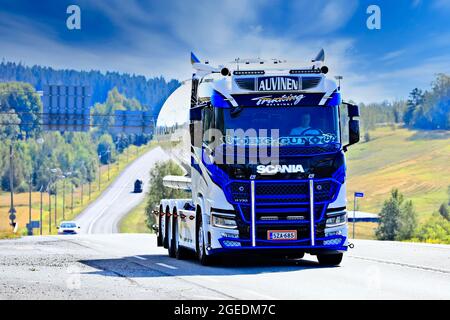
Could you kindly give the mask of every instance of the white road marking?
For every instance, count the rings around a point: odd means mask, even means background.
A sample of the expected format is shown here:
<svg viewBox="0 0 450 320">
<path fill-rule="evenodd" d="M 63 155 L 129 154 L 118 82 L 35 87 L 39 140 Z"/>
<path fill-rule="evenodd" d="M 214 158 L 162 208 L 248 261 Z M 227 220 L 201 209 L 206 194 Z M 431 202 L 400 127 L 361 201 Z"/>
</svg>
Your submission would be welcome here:
<svg viewBox="0 0 450 320">
<path fill-rule="evenodd" d="M 162 263 L 156 263 L 157 265 L 167 268 L 174 270 L 179 268 L 173 266 Z"/>
<path fill-rule="evenodd" d="M 380 259 L 368 257 L 364 257 L 352 255 L 348 255 L 349 258 L 371 261 L 388 264 L 396 265 L 402 267 L 406 267 L 430 271 L 445 273 L 450 273 L 450 270 L 431 267 L 421 265 L 411 264 L 393 261 L 392 260 Z"/>
<path fill-rule="evenodd" d="M 88 230 L 88 234 L 92 234 L 92 230 L 96 222 L 102 217 L 104 213 L 111 205 L 121 194 L 121 193 L 120 189 L 114 196 L 113 198 L 108 205 L 104 207 L 96 217 L 90 222 Z M 106 191 L 105 189 L 104 193 Z"/>
<path fill-rule="evenodd" d="M 251 294 L 254 295 L 259 296 L 261 298 L 269 300 L 275 300 L 275 298 L 267 295 L 262 294 L 252 290 L 247 290 L 249 289 L 245 290 L 246 292 Z"/>
<path fill-rule="evenodd" d="M 146 258 L 138 256 L 132 256 L 135 258 L 142 260 L 148 260 Z"/>
</svg>

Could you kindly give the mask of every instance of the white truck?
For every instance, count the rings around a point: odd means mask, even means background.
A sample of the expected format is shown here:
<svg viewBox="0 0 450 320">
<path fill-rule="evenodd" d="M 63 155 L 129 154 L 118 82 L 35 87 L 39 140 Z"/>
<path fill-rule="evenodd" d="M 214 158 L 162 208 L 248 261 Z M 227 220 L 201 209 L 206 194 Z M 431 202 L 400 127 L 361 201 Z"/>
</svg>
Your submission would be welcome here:
<svg viewBox="0 0 450 320">
<path fill-rule="evenodd" d="M 171 257 L 183 258 L 188 251 L 194 251 L 202 265 L 210 264 L 219 255 L 257 254 L 302 258 L 305 253 L 316 255 L 320 264 L 339 265 L 348 246 L 346 195 L 346 164 L 344 155 L 348 146 L 359 141 L 359 107 L 341 101 L 340 88 L 335 81 L 326 78 L 327 68 L 324 64 L 323 49 L 308 67 L 285 67 L 286 63 L 278 60 L 240 59 L 226 66 L 215 67 L 191 54 L 191 62 L 195 70 L 191 84 L 190 119 L 190 176 L 184 177 L 169 176 L 164 178 L 164 186 L 192 191 L 192 199 L 162 199 L 156 212 L 157 245 L 166 247 Z M 348 125 L 348 143 L 344 145 L 340 122 L 341 105 L 347 105 Z"/>
</svg>

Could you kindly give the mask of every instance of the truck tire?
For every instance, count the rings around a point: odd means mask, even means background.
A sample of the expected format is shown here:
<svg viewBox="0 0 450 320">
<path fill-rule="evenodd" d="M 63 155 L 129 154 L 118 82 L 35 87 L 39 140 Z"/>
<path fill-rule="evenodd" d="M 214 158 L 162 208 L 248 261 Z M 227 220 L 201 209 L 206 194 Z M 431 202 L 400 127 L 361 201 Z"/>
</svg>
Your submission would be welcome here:
<svg viewBox="0 0 450 320">
<path fill-rule="evenodd" d="M 161 218 L 162 220 L 161 213 L 162 212 L 160 209 L 158 220 L 158 229 L 157 242 L 157 246 L 159 247 L 163 246 L 162 232 L 161 225 L 162 227 Z"/>
<path fill-rule="evenodd" d="M 338 266 L 341 262 L 343 257 L 343 253 L 339 253 L 335 254 L 319 254 L 317 255 L 318 261 L 320 265 L 329 266 Z"/>
<path fill-rule="evenodd" d="M 165 218 L 165 224 L 164 228 L 165 230 L 163 240 L 163 247 L 166 249 L 170 248 L 169 247 L 169 219 L 168 214 L 169 216 L 170 212 L 167 208 L 164 218 Z"/>
<path fill-rule="evenodd" d="M 205 241 L 204 232 L 202 224 L 202 215 L 200 211 L 198 214 L 197 212 L 197 224 L 196 247 L 196 251 L 197 257 L 201 265 L 207 266 L 212 264 L 212 257 L 206 255 L 206 246 Z"/>
<path fill-rule="evenodd" d="M 176 245 L 177 239 L 176 235 L 177 221 L 175 217 L 175 212 L 176 212 L 175 210 L 172 216 L 171 230 L 169 230 L 170 236 L 169 240 L 168 253 L 169 257 L 174 258 L 176 257 Z"/>
</svg>

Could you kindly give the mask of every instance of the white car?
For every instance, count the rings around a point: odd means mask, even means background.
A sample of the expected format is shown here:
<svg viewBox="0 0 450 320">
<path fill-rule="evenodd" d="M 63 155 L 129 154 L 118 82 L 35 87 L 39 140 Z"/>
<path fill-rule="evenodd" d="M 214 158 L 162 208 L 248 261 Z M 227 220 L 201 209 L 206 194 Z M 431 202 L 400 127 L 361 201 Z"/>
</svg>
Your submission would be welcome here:
<svg viewBox="0 0 450 320">
<path fill-rule="evenodd" d="M 80 229 L 80 225 L 79 227 L 76 222 L 72 221 L 63 221 L 57 229 L 58 229 L 58 234 L 77 234 L 79 229 Z"/>
</svg>

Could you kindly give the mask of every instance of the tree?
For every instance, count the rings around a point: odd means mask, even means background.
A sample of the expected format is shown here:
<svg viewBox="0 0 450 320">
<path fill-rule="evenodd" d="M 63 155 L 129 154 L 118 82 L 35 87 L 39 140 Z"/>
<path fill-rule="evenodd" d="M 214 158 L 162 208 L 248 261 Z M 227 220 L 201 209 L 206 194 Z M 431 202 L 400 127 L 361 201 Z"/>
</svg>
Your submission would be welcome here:
<svg viewBox="0 0 450 320">
<path fill-rule="evenodd" d="M 414 209 L 412 201 L 407 201 L 401 206 L 399 220 L 399 229 L 395 238 L 397 240 L 407 240 L 413 238 L 415 232 L 417 227 L 417 215 Z"/>
<path fill-rule="evenodd" d="M 113 141 L 111 136 L 107 134 L 103 134 L 99 139 L 97 150 L 97 152 L 100 158 L 101 163 L 106 164 L 111 163 L 113 160 L 113 154 L 115 154 L 115 145 Z"/>
<path fill-rule="evenodd" d="M 6 113 L 7 115 L 12 114 L 17 115 L 17 118 L 20 119 L 19 124 L 20 130 L 24 132 L 28 138 L 34 134 L 34 133 L 39 131 L 39 122 L 41 117 L 40 113 L 42 109 L 41 101 L 34 88 L 29 83 L 13 82 L 6 83 L 0 83 L 0 111 Z"/>
<path fill-rule="evenodd" d="M 391 197 L 384 202 L 382 209 L 379 215 L 380 216 L 380 220 L 378 228 L 376 230 L 376 235 L 379 240 L 395 240 L 399 228 L 400 206 L 403 201 L 403 197 L 397 189 L 393 189 L 391 192 Z"/>
<path fill-rule="evenodd" d="M 416 88 L 414 89 L 413 89 L 409 95 L 409 98 L 407 102 L 407 107 L 405 112 L 403 116 L 403 120 L 406 126 L 410 127 L 412 125 L 413 121 L 414 114 L 418 106 L 422 105 L 423 103 L 424 97 L 423 93 L 420 89 Z"/>
<path fill-rule="evenodd" d="M 146 214 L 147 218 L 147 224 L 151 229 L 151 226 L 154 222 L 153 211 L 156 205 L 158 205 L 161 199 L 167 199 L 184 198 L 188 197 L 188 193 L 182 190 L 173 189 L 169 188 L 163 186 L 163 178 L 168 175 L 184 175 L 182 170 L 174 161 L 170 160 L 166 162 L 160 162 L 156 163 L 154 167 L 150 173 L 150 185 L 149 192 L 147 196 Z"/>
<path fill-rule="evenodd" d="M 448 205 L 444 203 L 442 203 L 439 209 L 439 213 L 442 217 L 448 221 L 450 221 L 450 211 Z"/>
<path fill-rule="evenodd" d="M 404 196 L 400 193 L 398 189 L 393 189 L 391 192 L 391 197 L 384 202 L 383 207 L 380 213 L 380 222 L 376 232 L 377 238 L 381 240 L 403 240 L 410 239 L 414 236 L 417 225 L 417 215 L 414 209 L 412 201 L 405 201 Z"/>
</svg>

